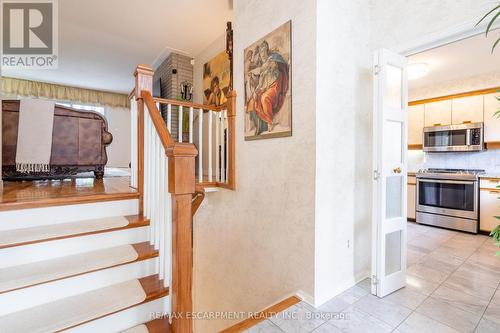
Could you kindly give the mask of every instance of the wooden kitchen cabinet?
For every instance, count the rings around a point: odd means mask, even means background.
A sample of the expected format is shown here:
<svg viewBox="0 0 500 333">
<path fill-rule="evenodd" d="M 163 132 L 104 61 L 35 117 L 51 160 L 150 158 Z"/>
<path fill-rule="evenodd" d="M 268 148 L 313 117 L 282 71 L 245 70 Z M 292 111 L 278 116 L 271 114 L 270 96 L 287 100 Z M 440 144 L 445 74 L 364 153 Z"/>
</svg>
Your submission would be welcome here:
<svg viewBox="0 0 500 333">
<path fill-rule="evenodd" d="M 500 142 L 500 118 L 494 118 L 494 113 L 498 110 L 500 110 L 500 102 L 496 98 L 497 96 L 500 97 L 500 93 L 493 93 L 484 95 L 484 142 Z"/>
<path fill-rule="evenodd" d="M 416 216 L 416 180 L 415 176 L 408 176 L 407 195 L 407 218 L 411 220 L 415 220 Z"/>
<path fill-rule="evenodd" d="M 425 126 L 432 126 L 440 124 L 441 125 L 447 125 L 451 124 L 452 119 L 452 100 L 442 100 L 444 101 L 431 102 L 425 104 L 424 118 L 424 122 Z"/>
<path fill-rule="evenodd" d="M 452 99 L 452 124 L 461 124 L 469 122 L 473 123 L 478 122 L 483 122 L 484 100 L 483 95 L 474 95 L 476 96 L 471 96 Z"/>
<path fill-rule="evenodd" d="M 500 222 L 495 216 L 500 216 L 500 190 L 485 189 L 481 189 L 480 192 L 480 230 L 484 231 L 489 232 L 495 228 Z"/>
<path fill-rule="evenodd" d="M 424 120 L 425 104 L 420 104 L 418 105 L 409 106 L 408 111 L 408 145 L 423 145 L 423 134 Z"/>
</svg>

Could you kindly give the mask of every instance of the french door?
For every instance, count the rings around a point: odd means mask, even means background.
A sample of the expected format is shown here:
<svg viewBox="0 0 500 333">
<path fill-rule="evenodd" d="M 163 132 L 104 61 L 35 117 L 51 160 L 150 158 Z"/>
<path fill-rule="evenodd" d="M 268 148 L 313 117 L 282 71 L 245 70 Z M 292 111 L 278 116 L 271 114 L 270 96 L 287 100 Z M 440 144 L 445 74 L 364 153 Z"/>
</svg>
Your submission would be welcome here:
<svg viewBox="0 0 500 333">
<path fill-rule="evenodd" d="M 407 164 L 406 160 L 407 142 L 407 118 L 408 98 L 407 75 L 407 58 L 383 49 L 376 52 L 374 58 L 374 104 L 373 127 L 373 174 L 372 259 L 372 294 L 383 297 L 405 286 L 406 280 L 407 202 Z"/>
</svg>

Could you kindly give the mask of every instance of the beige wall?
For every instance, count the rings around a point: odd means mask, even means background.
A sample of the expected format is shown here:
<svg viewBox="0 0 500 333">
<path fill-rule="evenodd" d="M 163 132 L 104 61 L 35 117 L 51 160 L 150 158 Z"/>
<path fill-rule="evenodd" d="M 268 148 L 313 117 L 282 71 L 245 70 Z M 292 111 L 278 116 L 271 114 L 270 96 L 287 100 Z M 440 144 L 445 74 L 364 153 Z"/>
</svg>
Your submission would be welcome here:
<svg viewBox="0 0 500 333">
<path fill-rule="evenodd" d="M 253 1 L 234 1 L 234 82 L 238 93 L 236 126 L 237 132 L 236 152 L 237 191 L 220 190 L 215 193 L 208 193 L 203 206 L 196 215 L 194 237 L 195 259 L 194 301 L 196 311 L 254 311 L 262 309 L 300 290 L 313 296 L 314 229 L 315 91 L 315 6 L 309 1 L 291 0 L 284 6 L 282 1 L 257 0 Z M 293 64 L 292 68 L 293 110 L 293 137 L 244 142 L 243 133 L 244 120 L 243 107 L 243 48 L 291 19 L 292 23 Z M 233 324 L 229 321 L 206 321 L 195 323 L 196 332 L 211 333 Z M 197 65 L 203 62 L 195 59 Z"/>
<path fill-rule="evenodd" d="M 316 141 L 315 266 L 315 285 L 314 304 L 318 306 L 350 287 L 360 280 L 368 276 L 370 267 L 371 211 L 371 56 L 369 45 L 369 8 L 364 0 L 347 1 L 317 0 L 317 21 L 316 120 Z"/>
<path fill-rule="evenodd" d="M 195 57 L 195 61 L 193 71 L 193 82 L 194 88 L 193 97 L 193 101 L 197 103 L 203 103 L 204 100 L 203 95 L 203 65 L 217 55 L 225 50 L 226 46 L 226 42 L 225 40 L 226 36 L 225 32 L 213 42 L 199 54 Z M 221 31 L 224 31 L 224 26 L 221 24 Z"/>
<path fill-rule="evenodd" d="M 130 109 L 118 107 L 105 107 L 104 113 L 108 123 L 108 130 L 113 136 L 113 141 L 107 148 L 108 162 L 106 166 L 111 167 L 128 168 L 131 158 L 131 149 L 130 151 L 131 138 Z"/>
<path fill-rule="evenodd" d="M 488 0 L 401 1 L 383 0 L 335 0 L 287 1 L 285 6 L 279 0 L 234 0 L 235 56 L 235 89 L 239 92 L 237 108 L 237 192 L 222 191 L 209 193 L 195 220 L 195 307 L 197 311 L 257 311 L 299 290 L 309 301 L 320 304 L 369 274 L 371 249 L 371 214 L 372 58 L 374 50 L 381 47 L 397 50 L 404 50 L 439 38 L 448 37 L 462 28 L 470 28 L 488 6 Z M 243 65 L 242 52 L 246 46 L 288 20 L 292 19 L 293 137 L 250 142 L 243 141 Z M 214 332 L 229 325 L 229 321 L 207 321 L 196 323 L 197 332 Z"/>
</svg>

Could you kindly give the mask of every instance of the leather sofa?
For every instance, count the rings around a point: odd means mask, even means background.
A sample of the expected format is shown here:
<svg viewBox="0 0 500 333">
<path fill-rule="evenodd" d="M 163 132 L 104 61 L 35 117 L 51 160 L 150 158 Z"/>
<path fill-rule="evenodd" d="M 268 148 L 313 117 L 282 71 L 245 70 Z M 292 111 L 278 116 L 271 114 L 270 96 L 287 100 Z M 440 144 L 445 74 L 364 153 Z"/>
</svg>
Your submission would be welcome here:
<svg viewBox="0 0 500 333">
<path fill-rule="evenodd" d="M 106 119 L 99 113 L 74 109 L 57 105 L 55 107 L 50 164 L 50 173 L 35 173 L 23 174 L 16 171 L 15 162 L 17 143 L 19 112 L 20 100 L 3 100 L 2 105 L 2 179 L 7 180 L 19 180 L 64 178 L 82 172 L 93 171 L 96 178 L 102 178 L 104 174 L 104 168 L 107 162 L 106 146 L 112 142 L 112 135 L 108 132 Z"/>
</svg>

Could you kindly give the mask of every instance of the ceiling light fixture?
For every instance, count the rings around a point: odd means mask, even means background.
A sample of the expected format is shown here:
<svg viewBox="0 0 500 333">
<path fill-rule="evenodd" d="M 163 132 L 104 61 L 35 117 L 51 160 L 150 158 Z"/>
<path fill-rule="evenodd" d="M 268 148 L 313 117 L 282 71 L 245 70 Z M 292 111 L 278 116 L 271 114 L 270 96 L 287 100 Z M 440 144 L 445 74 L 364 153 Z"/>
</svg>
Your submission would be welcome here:
<svg viewBox="0 0 500 333">
<path fill-rule="evenodd" d="M 412 64 L 409 64 L 408 67 L 407 71 L 408 75 L 408 79 L 411 80 L 418 79 L 428 74 L 429 70 L 429 65 L 426 63 L 416 63 Z"/>
</svg>

